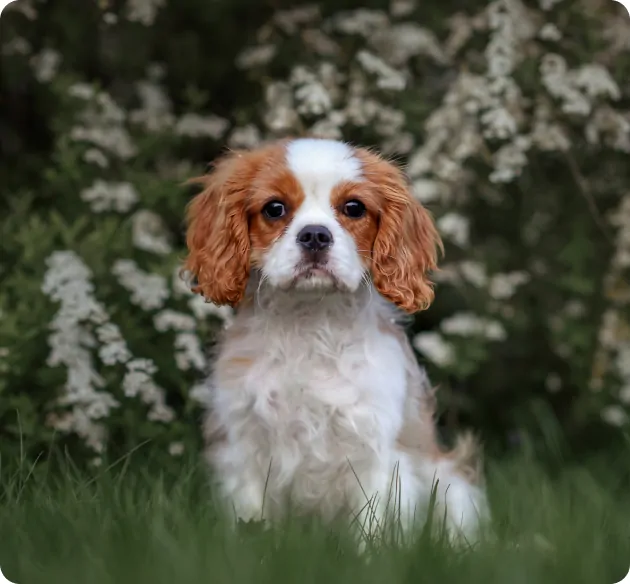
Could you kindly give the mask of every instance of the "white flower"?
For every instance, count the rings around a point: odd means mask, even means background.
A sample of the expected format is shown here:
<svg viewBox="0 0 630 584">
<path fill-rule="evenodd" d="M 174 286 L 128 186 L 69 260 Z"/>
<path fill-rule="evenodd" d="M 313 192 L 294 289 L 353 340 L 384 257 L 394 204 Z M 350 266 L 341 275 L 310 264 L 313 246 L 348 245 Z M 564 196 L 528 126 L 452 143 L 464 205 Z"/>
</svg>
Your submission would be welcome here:
<svg viewBox="0 0 630 584">
<path fill-rule="evenodd" d="M 606 97 L 615 100 L 620 98 L 620 90 L 606 69 L 599 65 L 592 64 L 583 66 L 576 70 L 569 70 L 566 61 L 560 54 L 545 54 L 541 62 L 541 79 L 549 94 L 562 101 L 562 109 L 564 113 L 585 116 L 591 112 L 593 105 L 593 99 L 597 97 Z"/>
<path fill-rule="evenodd" d="M 127 13 L 127 19 L 133 22 L 138 22 L 145 26 L 149 26 L 153 24 L 160 8 L 165 4 L 165 0 L 128 0 Z"/>
<path fill-rule="evenodd" d="M 166 278 L 157 274 L 152 274 L 142 271 L 133 260 L 117 260 L 112 267 L 112 272 L 117 278 L 120 284 L 131 293 L 131 302 L 139 306 L 144 310 L 154 310 L 162 307 L 170 294 Z"/>
<path fill-rule="evenodd" d="M 117 363 L 124 363 L 129 359 L 131 355 L 124 341 L 118 341 L 120 342 L 110 343 L 99 348 L 99 356 L 102 362 L 107 365 L 113 365 Z"/>
<path fill-rule="evenodd" d="M 540 5 L 543 10 L 547 11 L 551 10 L 554 6 L 562 1 L 563 0 L 539 0 Z"/>
<path fill-rule="evenodd" d="M 182 370 L 187 370 L 193 367 L 199 370 L 204 370 L 206 366 L 206 359 L 202 349 L 201 342 L 195 333 L 196 323 L 194 318 L 189 315 L 171 310 L 163 310 L 154 317 L 154 323 L 156 330 L 163 332 L 169 330 L 173 330 L 178 331 L 174 344 L 175 352 L 175 359 L 178 367 Z"/>
<path fill-rule="evenodd" d="M 95 89 L 92 85 L 85 83 L 75 83 L 68 88 L 68 94 L 73 97 L 83 100 L 89 100 L 93 99 L 96 95 Z"/>
<path fill-rule="evenodd" d="M 170 240 L 160 216 L 153 212 L 148 210 L 140 210 L 135 213 L 132 218 L 132 239 L 135 247 L 142 250 L 161 255 L 166 255 L 172 251 Z"/>
<path fill-rule="evenodd" d="M 141 103 L 141 108 L 135 110 L 130 113 L 130 120 L 135 123 L 142 124 L 149 132 L 158 132 L 170 128 L 174 122 L 175 118 L 172 112 L 172 105 L 170 100 L 163 88 L 156 83 L 149 81 L 140 81 L 137 85 L 137 89 Z"/>
<path fill-rule="evenodd" d="M 410 15 L 415 9 L 417 5 L 417 0 L 391 0 L 390 5 L 390 14 L 395 17 L 404 17 Z"/>
<path fill-rule="evenodd" d="M 575 319 L 583 317 L 586 313 L 586 306 L 581 300 L 574 299 L 567 302 L 563 309 L 563 312 L 572 318 L 576 318 Z"/>
<path fill-rule="evenodd" d="M 376 116 L 376 121 L 374 128 L 381 136 L 397 136 L 404 125 L 406 120 L 404 112 L 399 110 L 387 107 L 380 107 Z"/>
<path fill-rule="evenodd" d="M 370 37 L 370 41 L 380 55 L 389 63 L 395 66 L 403 66 L 413 57 L 420 55 L 426 55 L 438 64 L 445 64 L 447 59 L 434 33 L 411 22 L 405 22 L 389 28 L 382 29 Z"/>
<path fill-rule="evenodd" d="M 185 448 L 183 443 L 181 442 L 171 442 L 173 443 L 169 444 L 168 451 L 171 456 L 181 456 L 184 452 Z"/>
<path fill-rule="evenodd" d="M 125 363 L 131 358 L 131 354 L 128 349 L 125 341 L 117 325 L 109 322 L 101 325 L 96 329 L 96 334 L 99 341 L 103 344 L 99 349 L 99 356 L 102 362 L 107 365 L 113 365 L 117 363 Z"/>
<path fill-rule="evenodd" d="M 507 338 L 507 334 L 503 326 L 500 322 L 496 321 L 485 321 L 483 328 L 485 336 L 488 340 L 495 341 L 503 341 Z"/>
<path fill-rule="evenodd" d="M 196 327 L 196 323 L 194 318 L 187 314 L 168 309 L 162 311 L 155 315 L 154 320 L 154 325 L 157 331 L 164 332 L 169 330 L 180 331 L 194 331 Z"/>
<path fill-rule="evenodd" d="M 210 387 L 207 382 L 202 382 L 193 386 L 190 390 L 188 395 L 192 400 L 197 402 L 201 404 L 209 404 L 211 398 L 212 392 Z"/>
<path fill-rule="evenodd" d="M 414 197 L 424 204 L 440 200 L 443 194 L 442 184 L 437 181 L 426 179 L 416 179 L 412 185 L 412 190 Z"/>
<path fill-rule="evenodd" d="M 156 421 L 165 423 L 169 423 L 175 418 L 175 414 L 173 410 L 169 407 L 162 403 L 158 403 L 149 410 L 148 417 L 149 421 Z"/>
<path fill-rule="evenodd" d="M 93 88 L 80 84 L 71 87 L 70 92 L 76 97 L 86 101 L 85 108 L 79 115 L 80 123 L 71 129 L 70 136 L 72 140 L 88 142 L 107 152 L 114 155 L 122 160 L 127 160 L 133 157 L 137 152 L 129 134 L 124 126 L 126 118 L 125 112 L 118 106 L 108 94 L 101 92 L 95 94 Z"/>
<path fill-rule="evenodd" d="M 562 39 L 562 34 L 555 24 L 548 22 L 543 25 L 538 34 L 539 38 L 543 40 L 552 41 L 558 41 Z"/>
<path fill-rule="evenodd" d="M 466 280 L 479 288 L 484 287 L 487 282 L 487 275 L 485 267 L 482 263 L 469 260 L 465 260 L 459 263 L 459 270 L 464 278 Z"/>
<path fill-rule="evenodd" d="M 142 372 L 152 375 L 157 372 L 157 368 L 153 360 L 146 358 L 135 358 L 127 364 L 127 368 L 129 371 Z"/>
<path fill-rule="evenodd" d="M 233 309 L 228 306 L 218 306 L 210 302 L 206 302 L 202 296 L 196 294 L 189 300 L 188 305 L 195 316 L 198 320 L 202 320 L 209 316 L 217 317 L 224 321 L 226 327 L 230 325 L 232 321 L 234 312 Z"/>
<path fill-rule="evenodd" d="M 615 405 L 605 407 L 600 414 L 602 419 L 607 423 L 612 426 L 619 427 L 625 426 L 628 420 L 628 416 L 625 410 L 621 406 Z"/>
<path fill-rule="evenodd" d="M 602 323 L 598 335 L 598 340 L 601 346 L 606 349 L 613 350 L 617 347 L 618 341 L 618 337 L 620 326 L 620 320 L 619 313 L 615 310 L 609 307 L 604 313 L 602 317 Z"/>
<path fill-rule="evenodd" d="M 344 112 L 340 111 L 331 111 L 326 118 L 324 118 L 315 123 L 311 128 L 311 135 L 314 137 L 339 140 L 343 138 L 342 126 L 346 123 L 347 118 Z"/>
<path fill-rule="evenodd" d="M 331 20 L 331 26 L 336 30 L 345 34 L 357 34 L 368 38 L 379 31 L 390 26 L 390 22 L 387 14 L 380 11 L 360 8 L 356 10 L 339 13 Z"/>
<path fill-rule="evenodd" d="M 110 395 L 105 393 L 98 393 L 96 399 L 92 399 L 86 405 L 84 410 L 88 418 L 95 420 L 106 418 L 110 415 L 110 410 L 120 406 L 120 403 Z"/>
<path fill-rule="evenodd" d="M 188 113 L 181 117 L 177 123 L 175 129 L 175 133 L 179 135 L 196 138 L 201 137 L 209 137 L 213 139 L 219 139 L 224 135 L 229 125 L 229 121 L 214 115 L 207 116 L 203 116 L 193 113 Z"/>
<path fill-rule="evenodd" d="M 461 247 L 466 246 L 469 242 L 469 220 L 464 216 L 454 212 L 451 212 L 441 217 L 437 222 L 437 228 L 444 237 L 449 239 Z"/>
<path fill-rule="evenodd" d="M 376 100 L 364 97 L 362 94 L 358 96 L 352 96 L 349 98 L 345 108 L 345 112 L 350 122 L 357 126 L 363 127 L 367 125 L 377 117 L 381 105 Z"/>
<path fill-rule="evenodd" d="M 285 10 L 276 11 L 273 17 L 273 22 L 286 33 L 290 35 L 295 34 L 300 25 L 304 25 L 309 24 L 320 19 L 320 7 L 316 4 L 309 4 Z"/>
<path fill-rule="evenodd" d="M 128 370 L 123 379 L 122 385 L 125 396 L 132 398 L 137 396 L 145 385 L 152 382 L 149 374 L 143 371 L 135 370 Z"/>
<path fill-rule="evenodd" d="M 104 451 L 107 434 L 106 428 L 102 424 L 96 423 L 86 415 L 82 408 L 76 407 L 71 410 L 71 426 L 70 431 L 74 432 L 85 440 L 87 446 L 97 453 L 101 453 Z"/>
<path fill-rule="evenodd" d="M 557 393 L 561 389 L 562 383 L 560 376 L 556 373 L 549 373 L 545 380 L 545 385 L 547 390 L 551 393 Z"/>
<path fill-rule="evenodd" d="M 129 183 L 108 183 L 98 178 L 89 188 L 85 189 L 80 193 L 81 199 L 89 203 L 91 210 L 98 213 L 106 211 L 115 211 L 121 213 L 127 212 L 138 202 L 139 198 L 136 189 Z"/>
<path fill-rule="evenodd" d="M 585 134 L 587 139 L 590 144 L 598 145 L 602 144 L 623 152 L 630 153 L 630 116 L 621 113 L 616 111 L 610 107 L 605 105 L 597 108 L 587 124 L 585 130 Z"/>
<path fill-rule="evenodd" d="M 175 415 L 173 410 L 165 405 L 165 392 L 153 380 L 151 376 L 156 372 L 156 365 L 149 359 L 134 359 L 127 364 L 127 372 L 124 377 L 122 385 L 124 393 L 128 398 L 139 396 L 144 403 L 150 406 L 148 415 L 148 419 L 152 421 L 169 422 L 173 420 Z"/>
<path fill-rule="evenodd" d="M 484 336 L 490 340 L 500 341 L 505 339 L 507 335 L 500 322 L 487 320 L 469 312 L 459 312 L 446 319 L 441 322 L 440 327 L 441 331 L 446 334 L 462 336 Z"/>
<path fill-rule="evenodd" d="M 258 128 L 252 124 L 249 124 L 245 126 L 235 128 L 231 133 L 228 139 L 229 146 L 233 148 L 253 148 L 260 144 L 262 137 Z"/>
<path fill-rule="evenodd" d="M 90 329 L 91 323 L 98 324 L 97 335 L 101 341 L 115 343 L 117 360 L 127 356 L 126 347 L 116 326 L 108 324 L 108 316 L 104 308 L 94 297 L 91 271 L 73 251 L 55 251 L 46 260 L 47 268 L 41 290 L 53 301 L 60 304 L 58 311 L 50 324 L 51 333 L 48 339 L 51 350 L 47 362 L 51 366 L 65 366 L 67 374 L 64 390 L 58 401 L 59 406 L 71 406 L 72 410 L 61 416 L 52 413 L 48 422 L 61 431 L 75 433 L 85 440 L 87 445 L 98 452 L 103 451 L 106 435 L 105 428 L 92 420 L 108 417 L 111 409 L 120 405 L 110 394 L 97 391 L 105 382 L 93 367 L 91 350 L 97 343 Z M 107 353 L 104 360 L 114 360 Z"/>
<path fill-rule="evenodd" d="M 516 291 L 517 287 L 529 281 L 529 275 L 524 272 L 513 272 L 492 275 L 489 285 L 489 293 L 491 297 L 497 300 L 504 300 L 512 297 Z"/>
<path fill-rule="evenodd" d="M 28 55 L 32 50 L 31 44 L 27 40 L 22 37 L 16 37 L 3 44 L 0 50 L 3 55 Z M 16 1 L 10 6 L 17 6 Z"/>
<path fill-rule="evenodd" d="M 617 347 L 617 355 L 615 361 L 615 365 L 618 372 L 622 379 L 630 382 L 630 342 L 623 343 L 619 343 Z"/>
<path fill-rule="evenodd" d="M 175 349 L 175 357 L 176 363 L 179 369 L 184 371 L 188 370 L 192 367 L 203 372 L 206 366 L 206 359 L 202 349 L 200 341 L 196 334 L 188 332 L 182 332 L 176 336 L 174 345 Z"/>
<path fill-rule="evenodd" d="M 84 154 L 83 158 L 85 162 L 94 164 L 102 168 L 109 168 L 109 161 L 103 152 L 96 148 L 89 148 Z"/>
<path fill-rule="evenodd" d="M 387 156 L 391 155 L 406 154 L 412 150 L 415 144 L 415 139 L 413 134 L 409 132 L 402 132 L 385 140 L 385 141 L 381 143 L 381 152 Z"/>
<path fill-rule="evenodd" d="M 265 89 L 265 95 L 266 109 L 264 119 L 265 124 L 270 131 L 280 133 L 293 129 L 297 123 L 299 118 L 294 106 L 293 90 L 289 83 L 281 82 L 272 82 L 267 85 Z"/>
<path fill-rule="evenodd" d="M 440 367 L 445 367 L 451 365 L 454 361 L 455 357 L 455 353 L 452 345 L 445 340 L 439 333 L 433 332 L 426 332 L 418 334 L 414 337 L 413 342 L 414 347 L 430 360 Z"/>
<path fill-rule="evenodd" d="M 511 182 L 520 175 L 522 170 L 528 162 L 526 152 L 530 146 L 530 140 L 523 136 L 519 136 L 514 141 L 503 146 L 493 155 L 494 165 L 494 170 L 489 177 L 490 181 L 496 183 L 504 183 Z"/>
<path fill-rule="evenodd" d="M 577 69 L 574 73 L 572 80 L 574 85 L 583 90 L 590 99 L 598 97 L 608 97 L 609 99 L 616 100 L 620 99 L 621 93 L 618 85 L 607 70 L 602 66 L 598 64 L 586 64 Z"/>
<path fill-rule="evenodd" d="M 405 89 L 407 83 L 404 74 L 396 70 L 387 64 L 381 59 L 372 53 L 361 49 L 357 54 L 357 59 L 366 72 L 376 75 L 377 81 L 376 80 L 377 87 L 384 90 L 401 91 Z"/>
<path fill-rule="evenodd" d="M 488 110 L 481 115 L 480 120 L 484 127 L 483 133 L 486 138 L 493 139 L 505 140 L 515 135 L 517 131 L 517 123 L 513 115 L 504 107 L 497 107 Z"/>
<path fill-rule="evenodd" d="M 531 135 L 532 141 L 540 150 L 547 151 L 566 151 L 570 149 L 571 143 L 563 128 L 558 124 L 545 121 L 536 121 Z"/>
<path fill-rule="evenodd" d="M 51 49 L 43 49 L 37 56 L 33 57 L 31 61 L 34 68 L 34 74 L 36 79 L 41 83 L 45 83 L 51 81 L 56 76 L 61 60 L 61 55 L 57 52 Z"/>
<path fill-rule="evenodd" d="M 327 89 L 317 78 L 314 74 L 300 67 L 298 67 L 293 70 L 291 77 L 291 83 L 296 87 L 294 93 L 297 104 L 297 111 L 304 115 L 321 115 L 327 112 L 331 109 L 333 104 L 332 99 Z"/>
<path fill-rule="evenodd" d="M 236 60 L 237 67 L 245 70 L 266 65 L 273 59 L 277 51 L 276 45 L 272 44 L 268 44 L 264 45 L 259 45 L 247 48 L 240 53 Z"/>
<path fill-rule="evenodd" d="M 122 160 L 127 160 L 134 156 L 137 151 L 131 140 L 131 138 L 125 128 L 113 126 L 95 127 L 75 126 L 71 131 L 70 135 L 73 140 L 89 142 L 115 155 Z"/>
</svg>

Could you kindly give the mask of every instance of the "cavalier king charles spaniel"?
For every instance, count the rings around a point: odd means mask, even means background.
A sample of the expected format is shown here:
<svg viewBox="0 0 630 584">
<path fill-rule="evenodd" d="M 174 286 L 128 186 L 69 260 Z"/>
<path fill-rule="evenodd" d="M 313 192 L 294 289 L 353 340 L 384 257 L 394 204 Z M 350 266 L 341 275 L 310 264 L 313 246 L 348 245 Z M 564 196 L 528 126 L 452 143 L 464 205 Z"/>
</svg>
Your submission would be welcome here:
<svg viewBox="0 0 630 584">
<path fill-rule="evenodd" d="M 449 451 L 439 444 L 434 423 L 434 394 L 400 323 L 400 317 L 429 307 L 434 295 L 428 272 L 435 268 L 441 241 L 429 213 L 411 195 L 404 173 L 372 151 L 325 139 L 294 139 L 269 144 L 250 151 L 231 152 L 218 160 L 210 174 L 198 180 L 203 189 L 189 205 L 187 241 L 189 252 L 183 269 L 194 279 L 193 290 L 212 303 L 236 307 L 234 322 L 223 331 L 208 384 L 210 389 L 204 424 L 207 458 L 226 508 L 238 519 L 276 521 L 290 513 L 315 514 L 327 521 L 343 515 L 369 537 L 378 536 L 391 518 L 402 527 L 402 533 L 425 520 L 432 500 L 436 516 L 452 535 L 474 539 L 488 508 L 473 440 L 466 436 Z"/>
</svg>

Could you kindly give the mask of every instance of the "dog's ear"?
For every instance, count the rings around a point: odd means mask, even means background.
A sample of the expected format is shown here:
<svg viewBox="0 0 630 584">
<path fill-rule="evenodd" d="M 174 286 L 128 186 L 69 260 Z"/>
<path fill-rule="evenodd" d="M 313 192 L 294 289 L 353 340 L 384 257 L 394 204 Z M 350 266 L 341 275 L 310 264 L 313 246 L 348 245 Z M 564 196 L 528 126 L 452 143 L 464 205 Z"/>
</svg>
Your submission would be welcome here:
<svg viewBox="0 0 630 584">
<path fill-rule="evenodd" d="M 199 184 L 204 188 L 190 203 L 187 210 L 187 244 L 189 253 L 182 269 L 195 278 L 196 282 L 192 289 L 217 305 L 237 306 L 243 298 L 249 276 L 250 266 L 249 260 L 250 250 L 246 204 L 250 184 L 256 169 L 256 157 L 247 152 L 232 152 L 218 160 L 210 174 L 189 182 Z"/>
<path fill-rule="evenodd" d="M 406 312 L 413 313 L 427 308 L 434 299 L 433 285 L 429 278 L 429 272 L 437 267 L 438 252 L 443 250 L 443 244 L 430 214 L 411 194 L 409 184 L 402 171 L 392 164 L 381 159 L 370 153 L 364 153 L 363 157 L 365 177 L 376 185 L 381 205 L 378 231 L 373 244 L 371 269 L 373 282 L 380 294 Z"/>
</svg>

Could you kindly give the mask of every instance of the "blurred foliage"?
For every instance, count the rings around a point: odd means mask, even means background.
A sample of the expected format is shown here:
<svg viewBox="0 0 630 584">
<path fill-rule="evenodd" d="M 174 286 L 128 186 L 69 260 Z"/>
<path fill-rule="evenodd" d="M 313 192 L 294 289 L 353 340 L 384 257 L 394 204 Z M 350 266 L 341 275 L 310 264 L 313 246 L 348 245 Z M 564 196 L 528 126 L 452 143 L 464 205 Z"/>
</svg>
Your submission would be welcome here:
<svg viewBox="0 0 630 584">
<path fill-rule="evenodd" d="M 493 454 L 547 443 L 553 433 L 563 450 L 581 456 L 588 450 L 608 447 L 625 427 L 630 400 L 629 251 L 630 197 L 627 159 L 630 152 L 630 20 L 619 5 L 601 0 L 521 2 L 517 0 L 423 3 L 408 0 L 327 0 L 315 6 L 303 2 L 239 0 L 100 0 L 18 0 L 3 12 L 0 33 L 0 455 L 37 457 L 55 442 L 95 464 L 149 440 L 168 459 L 199 446 L 197 386 L 206 367 L 178 361 L 177 353 L 209 345 L 227 313 L 205 306 L 182 290 L 175 273 L 184 253 L 183 214 L 191 193 L 182 184 L 199 173 L 226 146 L 248 146 L 276 136 L 313 134 L 375 146 L 407 167 L 418 197 L 434 214 L 448 246 L 434 306 L 418 316 L 410 334 L 440 393 L 440 421 L 447 433 L 466 425 L 475 428 Z M 104 379 L 87 389 L 71 403 L 58 402 L 68 391 L 68 364 L 51 365 L 51 323 L 61 306 L 41 289 L 51 271 L 78 270 L 75 258 L 88 269 L 94 292 L 133 358 L 150 359 L 156 368 L 150 376 L 173 418 L 152 420 L 148 392 L 125 390 L 131 357 L 109 364 L 99 356 L 104 346 L 96 317 L 80 319 L 63 330 L 93 337 L 84 366 Z M 169 297 L 143 308 L 143 275 L 158 276 Z M 119 260 L 132 260 L 140 301 L 113 271 Z M 90 408 L 106 393 L 119 404 L 96 416 Z M 166 331 L 155 324 L 164 310 L 181 321 Z M 87 437 L 105 429 L 108 437 L 90 446 Z M 55 251 L 73 251 L 54 264 L 50 259 Z"/>
</svg>

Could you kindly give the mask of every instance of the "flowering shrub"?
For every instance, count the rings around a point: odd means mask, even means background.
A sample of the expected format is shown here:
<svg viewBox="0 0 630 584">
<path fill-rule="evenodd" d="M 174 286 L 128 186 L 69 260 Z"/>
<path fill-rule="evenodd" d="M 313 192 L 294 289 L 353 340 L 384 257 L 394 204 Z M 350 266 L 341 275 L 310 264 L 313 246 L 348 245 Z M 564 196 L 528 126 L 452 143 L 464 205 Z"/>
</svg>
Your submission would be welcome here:
<svg viewBox="0 0 630 584">
<path fill-rule="evenodd" d="M 414 346 L 440 389 L 444 426 L 473 425 L 497 451 L 544 435 L 540 412 L 554 412 L 571 445 L 590 448 L 611 428 L 626 427 L 630 402 L 630 328 L 629 324 L 630 202 L 628 156 L 630 152 L 630 19 L 620 6 L 608 0 L 493 0 L 425 7 L 414 0 L 305 4 L 290 8 L 253 2 L 133 0 L 121 3 L 18 0 L 5 10 L 0 28 L 0 54 L 3 82 L 0 146 L 2 256 L 0 260 L 0 448 L 12 457 L 21 446 L 34 456 L 54 438 L 99 465 L 105 452 L 124 452 L 148 439 L 166 457 L 178 456 L 198 445 L 198 402 L 203 399 L 208 346 L 232 313 L 193 296 L 176 274 L 183 254 L 183 215 L 190 193 L 182 185 L 225 147 L 252 147 L 267 139 L 289 135 L 315 135 L 372 145 L 405 165 L 417 198 L 432 211 L 447 245 L 434 306 L 417 318 L 412 330 Z"/>
</svg>

